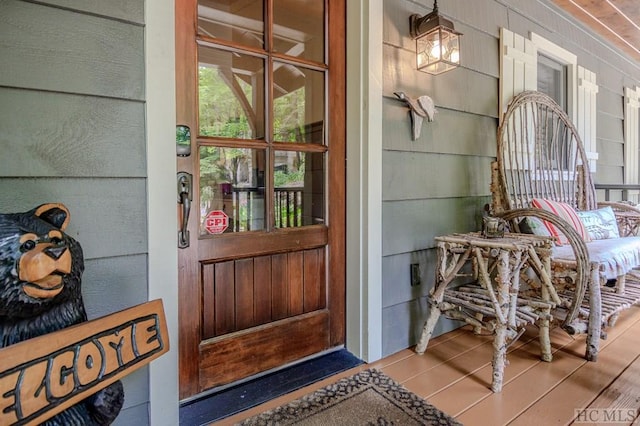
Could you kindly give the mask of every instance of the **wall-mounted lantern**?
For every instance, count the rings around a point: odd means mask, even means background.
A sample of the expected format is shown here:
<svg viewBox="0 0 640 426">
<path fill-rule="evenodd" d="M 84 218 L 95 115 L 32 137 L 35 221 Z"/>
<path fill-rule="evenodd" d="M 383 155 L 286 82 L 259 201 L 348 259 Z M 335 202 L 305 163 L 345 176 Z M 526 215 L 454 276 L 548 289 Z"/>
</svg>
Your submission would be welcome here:
<svg viewBox="0 0 640 426">
<path fill-rule="evenodd" d="M 432 74 L 439 74 L 455 68 L 460 64 L 460 37 L 462 33 L 455 31 L 453 23 L 438 14 L 437 0 L 434 0 L 434 6 L 432 12 L 422 17 L 416 14 L 410 16 L 410 31 L 411 35 L 416 41 L 416 57 L 418 70 Z"/>
</svg>

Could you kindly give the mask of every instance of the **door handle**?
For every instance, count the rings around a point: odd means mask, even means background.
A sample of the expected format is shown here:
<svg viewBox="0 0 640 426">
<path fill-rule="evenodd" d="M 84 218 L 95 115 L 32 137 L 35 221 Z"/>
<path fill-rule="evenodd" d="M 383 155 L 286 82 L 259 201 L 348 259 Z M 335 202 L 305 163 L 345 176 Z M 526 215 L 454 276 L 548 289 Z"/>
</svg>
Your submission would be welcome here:
<svg viewBox="0 0 640 426">
<path fill-rule="evenodd" d="M 184 248 L 189 247 L 190 241 L 189 232 L 187 228 L 191 206 L 193 187 L 193 182 L 192 175 L 186 172 L 178 172 L 177 177 L 177 190 L 178 194 L 177 201 L 182 206 L 181 213 L 182 213 L 180 229 L 178 233 L 178 248 Z"/>
</svg>

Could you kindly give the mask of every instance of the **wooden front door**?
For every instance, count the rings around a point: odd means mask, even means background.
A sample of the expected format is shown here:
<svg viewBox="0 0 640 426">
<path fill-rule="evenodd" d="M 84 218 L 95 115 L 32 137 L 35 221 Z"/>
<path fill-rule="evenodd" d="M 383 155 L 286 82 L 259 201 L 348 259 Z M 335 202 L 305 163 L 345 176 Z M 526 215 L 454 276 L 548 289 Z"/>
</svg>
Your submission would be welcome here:
<svg viewBox="0 0 640 426">
<path fill-rule="evenodd" d="M 179 243 L 180 399 L 283 365 L 345 343 L 345 0 L 176 0 L 176 52 L 177 104 Z"/>
</svg>

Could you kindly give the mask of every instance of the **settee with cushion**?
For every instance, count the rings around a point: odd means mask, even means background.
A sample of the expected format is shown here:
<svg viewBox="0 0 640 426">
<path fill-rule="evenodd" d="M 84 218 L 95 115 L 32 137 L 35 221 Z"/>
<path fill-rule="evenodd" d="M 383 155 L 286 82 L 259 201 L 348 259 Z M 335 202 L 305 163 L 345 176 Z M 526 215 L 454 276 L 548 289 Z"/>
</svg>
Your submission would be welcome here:
<svg viewBox="0 0 640 426">
<path fill-rule="evenodd" d="M 534 91 L 526 91 L 516 95 L 507 108 L 498 131 L 497 161 L 492 165 L 492 214 L 500 216 L 509 221 L 513 230 L 549 236 L 556 242 L 549 267 L 557 294 L 542 294 L 557 303 L 555 314 L 564 330 L 571 334 L 587 333 L 586 359 L 593 361 L 597 359 L 600 338 L 606 336 L 606 327 L 612 326 L 621 311 L 640 301 L 640 278 L 633 270 L 640 265 L 640 236 L 629 235 L 630 223 L 640 223 L 640 209 L 621 203 L 598 203 L 586 154 L 577 131 L 564 111 L 547 95 Z M 623 222 L 622 215 L 627 226 L 615 227 Z M 535 285 L 526 291 L 537 291 Z"/>
</svg>

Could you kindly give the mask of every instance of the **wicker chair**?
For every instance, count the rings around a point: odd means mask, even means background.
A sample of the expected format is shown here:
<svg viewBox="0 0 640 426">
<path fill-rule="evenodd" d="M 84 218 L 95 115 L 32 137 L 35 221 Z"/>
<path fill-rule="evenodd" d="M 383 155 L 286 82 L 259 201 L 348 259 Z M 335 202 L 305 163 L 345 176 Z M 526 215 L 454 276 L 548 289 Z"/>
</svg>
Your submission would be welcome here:
<svg viewBox="0 0 640 426">
<path fill-rule="evenodd" d="M 561 321 L 562 328 L 570 334 L 587 333 L 586 359 L 596 361 L 601 337 L 606 337 L 605 328 L 613 325 L 620 311 L 640 301 L 640 280 L 634 276 L 633 269 L 640 264 L 629 264 L 628 257 L 640 259 L 640 237 L 625 235 L 630 226 L 620 226 L 621 238 L 605 242 L 608 248 L 598 248 L 598 244 L 585 241 L 568 222 L 544 210 L 530 207 L 533 199 L 542 198 L 569 204 L 577 210 L 593 210 L 608 204 L 618 215 L 621 211 L 624 218 L 619 223 L 640 222 L 640 210 L 627 204 L 617 203 L 597 203 L 595 190 L 586 155 L 577 131 L 564 111 L 548 96 L 540 92 L 526 91 L 515 96 L 509 105 L 498 130 L 497 161 L 492 164 L 492 214 L 508 220 L 513 230 L 520 231 L 523 217 L 536 217 L 554 224 L 566 237 L 570 247 L 554 248 L 550 264 L 555 293 L 542 295 L 557 304 L 555 317 Z M 616 251 L 620 246 L 629 251 L 625 264 L 618 259 Z M 612 278 L 610 264 L 616 265 L 616 275 Z M 611 288 L 604 285 L 613 283 L 614 277 L 617 287 Z M 536 285 L 532 282 L 529 291 L 536 291 Z"/>
</svg>

